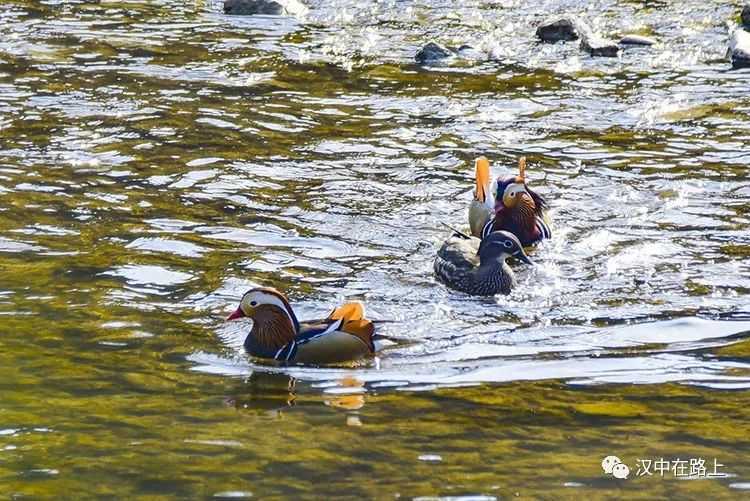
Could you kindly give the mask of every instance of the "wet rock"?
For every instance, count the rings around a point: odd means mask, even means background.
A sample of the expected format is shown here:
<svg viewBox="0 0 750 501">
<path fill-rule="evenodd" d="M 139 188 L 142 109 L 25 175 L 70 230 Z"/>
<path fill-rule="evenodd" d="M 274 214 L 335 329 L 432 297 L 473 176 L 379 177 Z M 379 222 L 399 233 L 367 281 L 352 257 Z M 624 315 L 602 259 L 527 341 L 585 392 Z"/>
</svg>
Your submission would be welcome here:
<svg viewBox="0 0 750 501">
<path fill-rule="evenodd" d="M 434 42 L 429 42 L 416 53 L 415 60 L 421 64 L 432 63 L 443 61 L 447 59 L 455 57 L 457 51 Z"/>
<path fill-rule="evenodd" d="M 471 46 L 467 45 L 462 45 L 457 49 L 456 53 L 459 57 L 470 60 L 483 60 L 487 58 L 487 54 Z"/>
<path fill-rule="evenodd" d="M 580 21 L 570 17 L 560 17 L 544 22 L 536 28 L 536 36 L 544 42 L 571 41 L 578 40 L 580 36 L 581 25 Z"/>
<path fill-rule="evenodd" d="M 639 35 L 631 34 L 627 34 L 622 37 L 619 42 L 620 45 L 630 45 L 647 46 L 651 46 L 657 43 L 655 39 L 648 37 Z"/>
<path fill-rule="evenodd" d="M 620 48 L 618 44 L 614 41 L 603 37 L 588 30 L 582 30 L 580 47 L 591 55 L 593 56 L 610 57 L 615 57 L 618 55 Z"/>
<path fill-rule="evenodd" d="M 746 4 L 743 8 L 741 14 L 741 21 L 743 25 L 747 28 L 750 28 L 750 4 Z"/>
<path fill-rule="evenodd" d="M 442 45 L 435 42 L 429 42 L 416 53 L 415 60 L 421 64 L 446 64 L 451 63 L 457 59 L 468 62 L 486 60 L 488 55 L 484 52 L 468 45 L 462 45 L 458 48 Z"/>
<path fill-rule="evenodd" d="M 231 15 L 295 15 L 300 14 L 307 10 L 305 6 L 296 0 L 224 0 L 224 13 Z"/>
<path fill-rule="evenodd" d="M 742 29 L 739 28 L 734 30 L 731 37 L 728 51 L 728 55 L 732 63 L 733 68 L 745 68 L 750 67 L 750 33 Z"/>
<path fill-rule="evenodd" d="M 284 7 L 280 4 L 274 1 L 260 0 L 224 0 L 224 13 L 232 15 L 280 15 L 284 14 Z"/>
</svg>

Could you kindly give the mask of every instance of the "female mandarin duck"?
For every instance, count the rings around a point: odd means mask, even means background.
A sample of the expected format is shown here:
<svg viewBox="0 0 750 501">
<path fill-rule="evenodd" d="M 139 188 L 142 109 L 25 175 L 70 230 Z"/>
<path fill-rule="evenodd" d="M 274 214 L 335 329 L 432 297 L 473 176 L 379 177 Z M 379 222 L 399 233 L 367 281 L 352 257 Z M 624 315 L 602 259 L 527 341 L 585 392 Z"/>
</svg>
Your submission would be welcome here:
<svg viewBox="0 0 750 501">
<path fill-rule="evenodd" d="M 288 362 L 322 364 L 342 362 L 358 359 L 372 354 L 379 348 L 374 331 L 374 323 L 366 319 L 363 305 L 358 302 L 349 302 L 333 310 L 327 319 L 299 322 L 286 297 L 274 288 L 254 288 L 245 293 L 236 311 L 226 319 L 231 320 L 246 317 L 253 319 L 253 326 L 244 342 L 245 349 L 253 356 Z"/>
<path fill-rule="evenodd" d="M 434 270 L 438 280 L 451 288 L 473 295 L 491 296 L 500 293 L 508 295 L 516 284 L 514 273 L 505 261 L 509 257 L 514 256 L 529 264 L 534 264 L 525 253 L 519 240 L 508 231 L 494 231 L 482 240 L 455 231 L 444 243 L 440 249 L 434 262 Z"/>
<path fill-rule="evenodd" d="M 490 182 L 490 169 L 488 159 L 481 157 L 476 160 L 476 188 L 473 200 L 469 209 L 469 219 L 472 235 L 483 239 L 492 232 L 501 230 L 508 231 L 517 236 L 523 246 L 533 245 L 544 239 L 551 238 L 551 232 L 545 212 L 548 206 L 544 198 L 529 188 L 526 182 L 525 174 L 526 160 L 524 156 L 519 159 L 519 176 L 506 176 Z"/>
</svg>

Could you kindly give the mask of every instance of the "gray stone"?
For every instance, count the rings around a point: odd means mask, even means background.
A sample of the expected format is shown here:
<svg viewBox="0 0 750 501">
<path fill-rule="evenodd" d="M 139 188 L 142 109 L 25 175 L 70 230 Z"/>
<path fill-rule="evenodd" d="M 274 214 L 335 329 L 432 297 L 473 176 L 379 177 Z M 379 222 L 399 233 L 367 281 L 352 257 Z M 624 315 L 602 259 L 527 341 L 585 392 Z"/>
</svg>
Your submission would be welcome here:
<svg viewBox="0 0 750 501">
<path fill-rule="evenodd" d="M 429 42 L 416 53 L 415 59 L 419 64 L 433 63 L 443 61 L 449 58 L 455 57 L 456 53 L 454 50 L 434 42 Z"/>
<path fill-rule="evenodd" d="M 461 45 L 456 51 L 456 55 L 464 59 L 471 60 L 487 60 L 487 54 L 480 50 L 468 45 Z"/>
<path fill-rule="evenodd" d="M 732 63 L 733 68 L 745 68 L 750 67 L 750 33 L 740 28 L 734 30 L 730 39 L 728 55 Z"/>
<path fill-rule="evenodd" d="M 224 0 L 224 13 L 231 15 L 298 15 L 304 13 L 307 9 L 304 5 L 297 0 Z"/>
<path fill-rule="evenodd" d="M 543 22 L 537 27 L 536 34 L 538 38 L 545 42 L 569 41 L 573 41 L 580 38 L 580 21 L 570 17 L 562 17 Z"/>
<path fill-rule="evenodd" d="M 655 39 L 644 36 L 632 34 L 627 34 L 622 37 L 619 42 L 620 45 L 630 45 L 651 46 L 657 43 Z"/>
<path fill-rule="evenodd" d="M 284 8 L 280 3 L 270 0 L 224 0 L 224 13 L 232 15 L 281 15 L 285 14 Z"/>
<path fill-rule="evenodd" d="M 750 28 L 750 4 L 746 4 L 743 8 L 741 14 L 741 19 L 742 23 L 745 27 Z"/>
<path fill-rule="evenodd" d="M 582 30 L 580 34 L 581 36 L 581 40 L 580 47 L 591 55 L 593 56 L 610 57 L 615 57 L 618 55 L 620 48 L 618 44 L 614 41 L 603 37 L 588 30 Z"/>
</svg>

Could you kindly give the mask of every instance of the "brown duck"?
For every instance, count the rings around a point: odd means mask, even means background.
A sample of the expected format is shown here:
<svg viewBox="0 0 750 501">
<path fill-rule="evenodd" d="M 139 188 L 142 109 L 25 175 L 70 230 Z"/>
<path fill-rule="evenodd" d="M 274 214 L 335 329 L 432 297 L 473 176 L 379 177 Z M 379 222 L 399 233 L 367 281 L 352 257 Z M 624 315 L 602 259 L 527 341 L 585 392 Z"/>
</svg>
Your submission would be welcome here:
<svg viewBox="0 0 750 501">
<path fill-rule="evenodd" d="M 325 364 L 349 361 L 372 355 L 381 346 L 376 335 L 373 322 L 365 318 L 364 306 L 359 302 L 349 302 L 333 310 L 325 319 L 299 322 L 285 295 L 273 288 L 254 288 L 245 293 L 236 311 L 226 319 L 231 320 L 247 317 L 253 320 L 253 325 L 244 342 L 245 351 L 254 356 L 286 362 L 316 364 Z"/>
<path fill-rule="evenodd" d="M 469 207 L 469 222 L 472 235 L 482 239 L 494 231 L 507 231 L 514 234 L 524 246 L 533 245 L 544 239 L 552 238 L 547 213 L 548 203 L 527 185 L 525 176 L 526 164 L 525 156 L 519 159 L 519 176 L 508 176 L 491 181 L 489 161 L 483 156 L 476 160 L 475 174 L 476 187 L 473 199 Z"/>
</svg>

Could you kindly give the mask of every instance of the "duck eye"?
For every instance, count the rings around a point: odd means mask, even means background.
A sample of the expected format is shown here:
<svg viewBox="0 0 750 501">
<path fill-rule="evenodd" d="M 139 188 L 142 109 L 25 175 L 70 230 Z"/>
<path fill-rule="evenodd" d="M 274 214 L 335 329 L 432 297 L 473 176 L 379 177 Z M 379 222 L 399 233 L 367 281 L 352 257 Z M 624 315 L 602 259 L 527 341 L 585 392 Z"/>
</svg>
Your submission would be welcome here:
<svg viewBox="0 0 750 501">
<path fill-rule="evenodd" d="M 504 241 L 503 244 L 506 248 L 511 248 L 512 246 L 512 242 L 508 241 Z"/>
<path fill-rule="evenodd" d="M 254 307 L 255 305 L 256 307 L 258 303 L 257 302 L 257 301 L 252 301 L 251 300 L 250 305 Z"/>
</svg>

